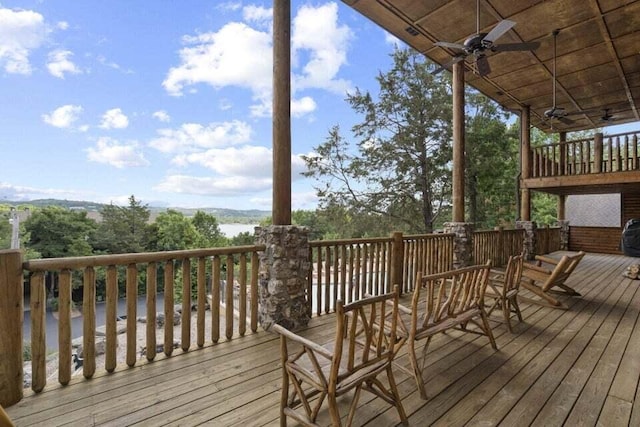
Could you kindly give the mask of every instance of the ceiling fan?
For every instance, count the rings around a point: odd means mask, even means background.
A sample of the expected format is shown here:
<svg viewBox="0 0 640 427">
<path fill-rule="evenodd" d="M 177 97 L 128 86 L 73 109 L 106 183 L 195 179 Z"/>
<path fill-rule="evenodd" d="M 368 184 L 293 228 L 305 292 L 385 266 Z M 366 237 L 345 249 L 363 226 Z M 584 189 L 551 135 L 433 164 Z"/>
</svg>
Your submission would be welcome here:
<svg viewBox="0 0 640 427">
<path fill-rule="evenodd" d="M 557 60 L 556 47 L 557 37 L 560 31 L 558 28 L 552 32 L 553 38 L 553 64 L 552 77 L 553 91 L 552 89 L 553 102 L 552 107 L 544 112 L 544 115 L 549 122 L 552 129 L 553 129 L 553 120 L 556 120 L 567 125 L 573 124 L 575 122 L 567 116 L 586 114 L 594 112 L 593 110 L 584 110 L 569 112 L 565 111 L 565 109 L 556 105 L 556 58 Z"/>
<path fill-rule="evenodd" d="M 494 44 L 496 40 L 502 36 L 513 27 L 516 23 L 506 19 L 501 21 L 488 33 L 480 33 L 480 0 L 476 1 L 476 34 L 469 37 L 462 44 L 439 41 L 434 44 L 437 46 L 448 48 L 458 52 L 452 59 L 431 73 L 436 74 L 456 63 L 465 60 L 467 56 L 473 56 L 476 67 L 476 73 L 480 76 L 484 76 L 490 73 L 491 69 L 486 54 L 487 51 L 495 52 L 508 51 L 523 51 L 534 50 L 539 46 L 539 42 L 519 43 Z"/>
<path fill-rule="evenodd" d="M 610 108 L 607 108 L 603 110 L 603 114 L 600 118 L 600 121 L 605 122 L 609 122 L 614 121 L 616 120 L 616 116 L 610 113 Z"/>
</svg>

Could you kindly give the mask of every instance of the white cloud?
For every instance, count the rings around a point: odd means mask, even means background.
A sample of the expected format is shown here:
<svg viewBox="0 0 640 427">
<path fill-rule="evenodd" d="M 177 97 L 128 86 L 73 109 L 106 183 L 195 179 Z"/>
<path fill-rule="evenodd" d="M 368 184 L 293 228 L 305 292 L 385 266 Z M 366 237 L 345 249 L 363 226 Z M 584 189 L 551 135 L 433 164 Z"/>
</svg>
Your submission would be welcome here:
<svg viewBox="0 0 640 427">
<path fill-rule="evenodd" d="M 273 14 L 273 8 L 265 8 L 260 6 L 250 5 L 243 8 L 243 18 L 245 21 L 255 23 L 262 27 L 270 28 L 272 20 Z"/>
<path fill-rule="evenodd" d="M 145 158 L 138 144 L 134 142 L 127 144 L 122 144 L 108 137 L 103 137 L 98 140 L 95 147 L 91 147 L 86 150 L 88 160 L 95 162 L 107 164 L 117 168 L 146 166 L 150 164 Z"/>
<path fill-rule="evenodd" d="M 254 102 L 250 107 L 251 114 L 257 118 L 272 115 L 272 37 L 271 32 L 272 10 L 255 6 L 248 6 L 243 9 L 243 16 L 246 22 L 230 22 L 215 32 L 183 37 L 183 43 L 187 46 L 180 50 L 180 65 L 170 69 L 163 83 L 164 88 L 171 95 L 180 96 L 194 86 L 203 83 L 218 89 L 230 86 L 240 87 L 250 91 Z M 347 25 L 339 25 L 337 3 L 329 3 L 319 7 L 302 6 L 293 21 L 292 38 L 292 54 L 294 58 L 292 65 L 292 93 L 311 88 L 319 88 L 343 95 L 351 86 L 350 82 L 338 77 L 339 70 L 347 61 L 347 50 L 352 34 Z M 300 116 L 315 110 L 315 102 L 307 96 L 296 101 L 293 111 Z"/>
<path fill-rule="evenodd" d="M 41 198 L 54 198 L 74 200 L 79 200 L 86 199 L 86 194 L 73 190 L 66 190 L 47 188 L 40 188 L 24 186 L 18 186 L 4 182 L 0 182 L 0 198 L 13 201 L 26 201 Z"/>
<path fill-rule="evenodd" d="M 350 82 L 336 77 L 341 67 L 347 63 L 347 49 L 352 36 L 351 30 L 345 25 L 338 25 L 338 7 L 336 3 L 328 3 L 318 7 L 306 5 L 300 8 L 297 15 L 293 20 L 292 37 L 292 51 L 308 51 L 310 59 L 303 67 L 303 72 L 301 76 L 295 76 L 295 84 L 296 90 L 307 88 L 323 88 L 343 95 L 351 87 Z"/>
<path fill-rule="evenodd" d="M 34 11 L 2 8 L 0 7 L 0 64 L 7 73 L 28 75 L 32 73 L 32 69 L 29 58 L 31 51 L 41 46 L 44 42 L 49 32 L 42 15 Z"/>
<path fill-rule="evenodd" d="M 227 86 L 236 86 L 250 89 L 256 97 L 269 97 L 271 82 L 271 40 L 268 33 L 257 31 L 242 23 L 233 22 L 224 26 L 216 33 L 207 33 L 192 37 L 187 36 L 182 40 L 189 46 L 184 48 L 180 51 L 181 65 L 170 69 L 163 85 L 170 95 L 181 96 L 184 86 L 206 83 L 216 88 Z"/>
<path fill-rule="evenodd" d="M 109 61 L 106 57 L 102 55 L 98 55 L 96 58 L 97 61 L 104 66 L 120 71 L 125 74 L 134 74 L 133 70 L 129 69 L 125 69 L 120 66 L 120 65 L 112 61 Z"/>
<path fill-rule="evenodd" d="M 162 192 L 181 193 L 200 195 L 217 196 L 238 196 L 268 189 L 272 187 L 271 178 L 258 179 L 246 177 L 226 177 L 222 178 L 210 177 L 198 177 L 183 175 L 169 175 L 162 182 L 153 188 L 153 190 Z"/>
<path fill-rule="evenodd" d="M 69 26 L 68 22 L 64 21 L 59 21 L 56 25 L 57 28 L 61 30 L 66 30 L 70 27 Z"/>
<path fill-rule="evenodd" d="M 163 110 L 155 111 L 152 115 L 152 117 L 160 121 L 161 122 L 166 122 L 164 123 L 170 122 L 171 118 L 167 112 Z"/>
<path fill-rule="evenodd" d="M 227 1 L 229 2 L 224 2 L 220 3 L 215 7 L 218 9 L 224 11 L 236 11 L 242 8 L 242 4 L 243 3 L 239 2 Z"/>
<path fill-rule="evenodd" d="M 405 46 L 405 43 L 401 40 L 392 34 L 388 32 L 384 31 L 385 39 L 385 43 L 386 43 L 392 46 L 396 46 L 400 48 Z"/>
<path fill-rule="evenodd" d="M 64 79 L 64 73 L 77 74 L 82 72 L 69 58 L 74 54 L 70 51 L 66 50 L 55 50 L 49 53 L 47 67 L 49 71 L 53 76 Z"/>
<path fill-rule="evenodd" d="M 128 117 L 124 114 L 120 108 L 114 108 L 106 111 L 102 117 L 102 121 L 99 127 L 105 129 L 122 129 L 128 127 L 129 122 Z"/>
<path fill-rule="evenodd" d="M 316 102 L 310 97 L 306 96 L 299 99 L 292 99 L 291 104 L 291 114 L 295 117 L 300 117 L 312 112 L 316 110 L 317 106 Z"/>
<path fill-rule="evenodd" d="M 79 115 L 82 113 L 83 109 L 80 105 L 65 105 L 56 109 L 49 114 L 43 114 L 42 118 L 45 123 L 58 128 L 71 128 L 74 123 L 79 119 Z"/>
<path fill-rule="evenodd" d="M 179 152 L 190 152 L 197 150 L 242 144 L 248 142 L 251 137 L 251 128 L 247 123 L 240 121 L 231 121 L 233 122 L 213 123 L 206 126 L 194 123 L 187 123 L 182 125 L 176 129 L 162 129 L 158 130 L 159 137 L 149 142 L 149 146 L 166 153 Z"/>
</svg>

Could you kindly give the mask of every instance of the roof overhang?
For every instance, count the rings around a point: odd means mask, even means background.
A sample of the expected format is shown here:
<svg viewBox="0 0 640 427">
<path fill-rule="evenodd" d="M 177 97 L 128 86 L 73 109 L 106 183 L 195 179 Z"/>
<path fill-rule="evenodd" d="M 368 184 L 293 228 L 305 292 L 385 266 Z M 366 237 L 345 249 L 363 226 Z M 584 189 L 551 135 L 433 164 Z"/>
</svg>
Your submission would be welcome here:
<svg viewBox="0 0 640 427">
<path fill-rule="evenodd" d="M 531 124 L 545 131 L 574 131 L 594 128 L 640 120 L 640 0 L 480 0 L 480 32 L 489 32 L 500 20 L 507 19 L 517 22 L 515 26 L 499 39 L 499 43 L 539 42 L 540 46 L 534 51 L 489 52 L 487 56 L 492 70 L 488 76 L 480 77 L 473 73 L 467 73 L 466 82 L 510 111 L 519 112 L 525 105 L 531 108 Z M 456 52 L 450 49 L 434 46 L 435 41 L 461 43 L 476 32 L 476 0 L 342 0 L 347 4 L 438 64 L 446 64 Z M 553 41 L 552 32 L 556 29 L 560 30 L 557 40 L 557 106 L 564 108 L 566 112 L 592 111 L 571 116 L 572 123 L 568 124 L 555 120 L 549 121 L 543 113 L 552 107 L 553 57 Z M 605 122 L 600 120 L 606 108 L 615 119 Z M 473 71 L 474 65 L 468 56 L 466 63 L 467 69 Z"/>
</svg>

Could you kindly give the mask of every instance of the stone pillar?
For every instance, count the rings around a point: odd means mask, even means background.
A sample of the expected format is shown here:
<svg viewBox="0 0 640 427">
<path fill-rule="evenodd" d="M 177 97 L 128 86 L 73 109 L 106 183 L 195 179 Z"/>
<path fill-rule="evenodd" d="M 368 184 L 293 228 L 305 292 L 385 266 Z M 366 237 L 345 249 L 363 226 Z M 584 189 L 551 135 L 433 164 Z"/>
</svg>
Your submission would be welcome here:
<svg viewBox="0 0 640 427">
<path fill-rule="evenodd" d="M 256 227 L 256 237 L 257 243 L 266 246 L 265 251 L 260 253 L 259 288 L 259 320 L 263 329 L 268 330 L 275 322 L 290 330 L 294 330 L 306 326 L 310 319 L 310 311 L 307 296 L 308 275 L 311 267 L 309 256 L 310 250 L 308 236 L 309 232 L 308 228 L 288 225 L 274 225 L 264 228 Z"/>
<path fill-rule="evenodd" d="M 524 259 L 529 260 L 535 259 L 536 251 L 536 239 L 535 232 L 537 227 L 535 221 L 516 221 L 516 229 L 525 229 L 525 234 L 523 244 L 523 249 Z"/>
<path fill-rule="evenodd" d="M 455 233 L 454 242 L 453 265 L 454 269 L 460 268 L 472 265 L 473 259 L 473 223 L 457 222 L 448 222 L 444 224 L 444 233 Z"/>
<path fill-rule="evenodd" d="M 569 240 L 570 226 L 568 220 L 557 220 L 557 224 L 560 228 L 560 250 L 569 251 Z"/>
</svg>

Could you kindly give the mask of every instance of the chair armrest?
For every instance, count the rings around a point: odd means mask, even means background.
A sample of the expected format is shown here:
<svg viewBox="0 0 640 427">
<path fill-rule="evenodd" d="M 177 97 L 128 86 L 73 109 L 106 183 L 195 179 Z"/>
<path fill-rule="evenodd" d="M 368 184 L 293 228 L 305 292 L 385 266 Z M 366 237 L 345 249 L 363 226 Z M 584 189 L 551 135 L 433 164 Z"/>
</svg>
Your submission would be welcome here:
<svg viewBox="0 0 640 427">
<path fill-rule="evenodd" d="M 530 270 L 549 275 L 553 272 L 552 271 L 543 267 L 536 265 L 527 263 L 523 263 L 523 274 L 525 274 L 526 270 Z"/>
<path fill-rule="evenodd" d="M 541 262 L 542 262 L 554 265 L 557 265 L 559 262 L 559 260 L 553 258 L 547 257 L 541 255 L 537 255 L 536 254 L 535 259 L 539 261 L 539 266 Z"/>
<path fill-rule="evenodd" d="M 310 340 L 296 334 L 277 324 L 271 325 L 271 329 L 279 334 L 312 350 L 329 359 L 332 359 L 333 353 L 327 349 L 316 343 Z"/>
<path fill-rule="evenodd" d="M 411 309 L 403 305 L 398 303 L 398 310 L 406 314 L 411 315 L 412 311 Z M 393 302 L 391 301 L 387 301 L 386 304 L 392 306 L 393 306 Z M 372 295 L 367 294 L 363 295 L 366 297 L 370 297 Z"/>
</svg>

